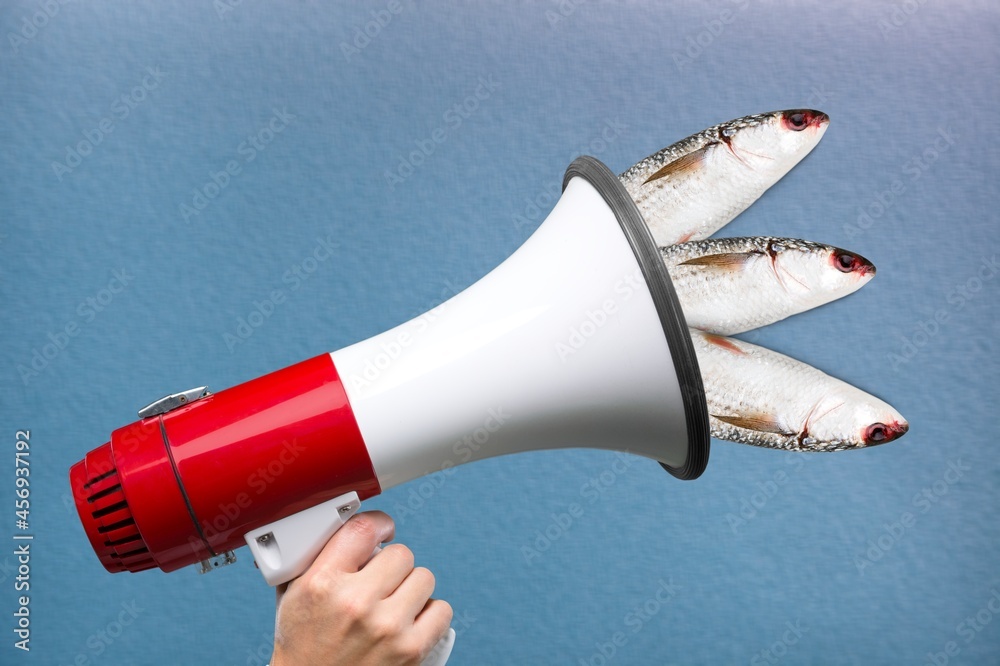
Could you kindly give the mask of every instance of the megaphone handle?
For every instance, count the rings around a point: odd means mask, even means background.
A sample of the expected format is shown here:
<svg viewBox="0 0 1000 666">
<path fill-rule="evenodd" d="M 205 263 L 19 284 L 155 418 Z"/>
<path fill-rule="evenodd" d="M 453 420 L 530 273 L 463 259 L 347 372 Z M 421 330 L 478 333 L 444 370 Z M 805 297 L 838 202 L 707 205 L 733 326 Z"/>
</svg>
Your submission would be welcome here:
<svg viewBox="0 0 1000 666">
<path fill-rule="evenodd" d="M 244 537 L 257 565 L 268 584 L 274 586 L 287 582 L 303 574 L 317 557 L 326 543 L 360 507 L 360 500 L 356 492 L 350 492 L 250 531 Z"/>
<path fill-rule="evenodd" d="M 449 658 L 455 643 L 456 635 L 454 628 L 449 627 L 448 632 L 442 637 L 428 656 L 421 662 L 421 666 L 444 666 Z"/>
<path fill-rule="evenodd" d="M 335 498 L 250 531 L 243 536 L 267 584 L 274 586 L 287 582 L 301 575 L 311 565 L 327 542 L 360 508 L 360 500 L 356 492 L 351 492 Z M 444 666 L 452 651 L 456 636 L 454 629 L 450 628 L 420 666 Z M 376 547 L 373 556 L 381 549 Z"/>
</svg>

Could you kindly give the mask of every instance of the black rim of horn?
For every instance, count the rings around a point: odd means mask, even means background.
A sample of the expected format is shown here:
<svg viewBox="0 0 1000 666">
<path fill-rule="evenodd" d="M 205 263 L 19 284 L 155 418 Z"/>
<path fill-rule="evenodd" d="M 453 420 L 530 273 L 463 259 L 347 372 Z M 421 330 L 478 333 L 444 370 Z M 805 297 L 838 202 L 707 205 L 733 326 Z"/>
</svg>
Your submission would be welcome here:
<svg viewBox="0 0 1000 666">
<path fill-rule="evenodd" d="M 591 156 L 581 156 L 572 162 L 564 175 L 563 190 L 573 177 L 581 177 L 590 183 L 600 193 L 614 213 L 631 247 L 648 286 L 668 344 L 681 390 L 688 436 L 688 454 L 685 463 L 679 468 L 660 463 L 673 476 L 685 480 L 696 479 L 703 473 L 708 463 L 710 447 L 710 435 L 706 398 L 694 348 L 680 304 L 668 273 L 650 232 L 636 206 L 620 181 L 603 163 Z"/>
</svg>

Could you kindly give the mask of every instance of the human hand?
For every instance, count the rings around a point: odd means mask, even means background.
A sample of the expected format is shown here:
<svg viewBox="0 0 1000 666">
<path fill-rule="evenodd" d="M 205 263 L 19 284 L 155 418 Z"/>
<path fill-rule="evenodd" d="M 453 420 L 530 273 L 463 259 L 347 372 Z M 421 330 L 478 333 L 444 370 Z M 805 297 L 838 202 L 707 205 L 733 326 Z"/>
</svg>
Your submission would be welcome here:
<svg viewBox="0 0 1000 666">
<path fill-rule="evenodd" d="M 383 512 L 366 512 L 354 516 L 333 536 L 307 571 L 299 578 L 277 587 L 275 647 L 270 666 L 419 665 L 448 630 L 452 617 L 452 609 L 446 601 L 430 599 L 435 583 L 434 575 L 424 567 L 414 567 L 414 555 L 405 545 L 394 544 L 378 550 L 380 544 L 394 538 L 394 522 Z"/>
</svg>

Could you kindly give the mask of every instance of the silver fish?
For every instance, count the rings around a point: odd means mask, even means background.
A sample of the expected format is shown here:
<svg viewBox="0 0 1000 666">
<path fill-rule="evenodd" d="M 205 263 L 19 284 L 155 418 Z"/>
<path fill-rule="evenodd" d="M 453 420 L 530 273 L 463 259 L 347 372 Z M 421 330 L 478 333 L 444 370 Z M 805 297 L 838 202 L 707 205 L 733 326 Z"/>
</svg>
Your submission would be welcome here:
<svg viewBox="0 0 1000 666">
<path fill-rule="evenodd" d="M 875 274 L 875 266 L 862 256 L 836 247 L 797 239 L 768 237 L 710 239 L 663 247 L 660 251 L 680 301 L 685 318 L 689 326 L 721 335 L 731 335 L 767 325 L 850 294 L 866 284 Z"/>
<path fill-rule="evenodd" d="M 618 177 L 639 209 L 659 246 L 707 238 L 746 209 L 815 147 L 828 127 L 829 118 L 825 113 L 807 109 L 796 109 L 748 116 L 714 126 L 680 141 L 644 159 Z"/>
<path fill-rule="evenodd" d="M 798 451 L 834 451 L 867 447 L 890 442 L 908 431 L 908 422 L 888 404 L 848 384 L 799 361 L 756 345 L 691 329 L 690 333 L 695 347 L 706 393 L 712 437 L 762 447 Z"/>
</svg>

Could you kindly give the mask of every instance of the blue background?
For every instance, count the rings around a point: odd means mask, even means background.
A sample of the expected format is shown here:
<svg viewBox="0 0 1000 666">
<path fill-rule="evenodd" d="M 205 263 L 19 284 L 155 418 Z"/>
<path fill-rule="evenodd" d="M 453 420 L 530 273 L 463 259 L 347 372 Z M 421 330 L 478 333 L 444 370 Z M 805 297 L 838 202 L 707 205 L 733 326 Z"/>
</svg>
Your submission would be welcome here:
<svg viewBox="0 0 1000 666">
<path fill-rule="evenodd" d="M 892 402 L 910 420 L 911 432 L 899 442 L 867 451 L 803 457 L 716 441 L 705 476 L 682 484 L 643 458 L 616 472 L 613 452 L 538 452 L 462 466 L 415 511 L 402 511 L 420 481 L 399 487 L 368 503 L 397 517 L 398 535 L 438 577 L 438 592 L 463 618 L 453 664 L 601 664 L 600 645 L 623 633 L 610 664 L 758 663 L 920 664 L 955 641 L 951 664 L 996 664 L 1000 650 L 1000 621 L 986 606 L 1000 590 L 1000 467 L 996 448 L 997 276 L 976 281 L 982 262 L 997 253 L 999 9 L 989 2 L 836 2 L 562 3 L 402 3 L 400 12 L 358 51 L 344 50 L 386 2 L 340 7 L 247 0 L 225 13 L 209 3 L 51 4 L 43 28 L 24 28 L 43 4 L 7 1 L 0 13 L 0 203 L 0 277 L 3 293 L 0 539 L 13 535 L 13 433 L 31 428 L 34 554 L 31 574 L 32 652 L 13 649 L 13 542 L 0 550 L 0 661 L 12 664 L 249 664 L 270 649 L 274 598 L 243 550 L 236 565 L 204 577 L 190 571 L 108 575 L 93 555 L 68 498 L 67 469 L 153 398 L 201 384 L 220 389 L 376 333 L 420 313 L 500 264 L 542 220 L 528 203 L 546 200 L 574 155 L 591 152 L 618 172 L 669 143 L 722 120 L 772 109 L 811 106 L 831 114 L 832 124 L 819 148 L 722 234 L 777 234 L 833 243 L 862 253 L 879 266 L 875 282 L 849 298 L 746 336 L 824 369 Z M 225 336 L 276 288 L 287 298 L 247 340 L 228 346 Z M 329 233 L 340 247 L 295 289 L 282 279 Z M 238 147 L 283 108 L 295 118 L 249 163 Z M 584 512 L 538 557 L 527 561 L 523 550 L 574 502 Z M 195 216 L 180 210 L 232 159 L 242 170 Z M 400 183 L 385 177 L 439 127 L 446 139 Z M 78 332 L 36 376 L 18 370 L 71 322 Z M 114 127 L 69 173 L 52 167 L 107 118 Z M 457 128 L 444 114 L 473 93 L 481 76 L 499 85 Z M 99 313 L 80 305 L 100 296 L 116 269 L 134 277 Z M 160 80 L 122 118 L 120 97 L 141 85 L 149 67 L 163 71 Z M 961 622 L 977 613 L 991 623 L 962 632 Z M 666 603 L 655 602 L 661 580 L 677 588 Z M 122 605 L 135 607 L 136 618 L 119 633 Z M 604 476 L 598 501 L 585 484 Z M 901 534 L 895 525 L 907 512 L 914 518 Z"/>
</svg>

